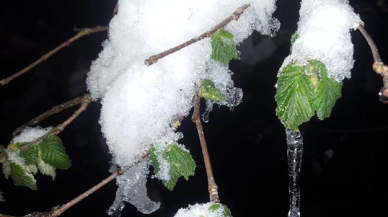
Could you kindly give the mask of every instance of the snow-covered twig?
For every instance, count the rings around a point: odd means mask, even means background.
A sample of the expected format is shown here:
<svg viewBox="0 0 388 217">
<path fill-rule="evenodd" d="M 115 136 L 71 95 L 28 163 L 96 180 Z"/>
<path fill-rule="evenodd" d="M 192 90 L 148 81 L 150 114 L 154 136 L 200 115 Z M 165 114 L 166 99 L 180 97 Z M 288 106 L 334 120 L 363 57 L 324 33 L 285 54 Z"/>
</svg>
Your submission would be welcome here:
<svg viewBox="0 0 388 217">
<path fill-rule="evenodd" d="M 201 35 L 190 40 L 185 42 L 184 43 L 172 48 L 161 53 L 156 55 L 154 55 L 147 59 L 144 64 L 148 66 L 149 66 L 157 62 L 158 60 L 163 58 L 190 45 L 201 40 L 205 38 L 211 37 L 216 31 L 222 28 L 223 28 L 233 20 L 237 21 L 246 9 L 252 5 L 246 4 L 237 9 L 235 12 L 233 12 L 231 16 L 230 16 L 214 27 L 209 31 L 206 32 Z"/>
<path fill-rule="evenodd" d="M 1 80 L 0 81 L 0 85 L 5 85 L 9 83 L 13 80 L 27 72 L 46 60 L 59 51 L 64 48 L 68 46 L 75 41 L 83 37 L 84 36 L 100 32 L 104 32 L 108 30 L 108 26 L 98 26 L 94 28 L 88 28 L 82 29 L 79 33 L 52 50 L 47 53 L 37 60 L 28 66 L 16 73 L 8 77 Z"/>
<path fill-rule="evenodd" d="M 384 85 L 380 93 L 382 97 L 382 102 L 388 104 L 388 66 L 384 64 L 384 63 L 381 58 L 377 47 L 375 43 L 372 38 L 362 25 L 361 24 L 358 28 L 366 40 L 371 49 L 374 61 L 373 68 L 375 72 L 383 77 L 383 81 Z"/>
<path fill-rule="evenodd" d="M 14 133 L 18 131 L 19 129 L 19 133 L 25 126 L 30 126 L 39 122 L 48 117 L 65 109 L 76 105 L 81 104 L 80 108 L 73 113 L 69 118 L 62 123 L 60 124 L 44 135 L 21 147 L 22 148 L 19 149 L 24 150 L 32 146 L 34 146 L 40 143 L 41 141 L 49 136 L 53 135 L 57 135 L 61 132 L 75 119 L 85 110 L 86 110 L 87 106 L 91 103 L 92 99 L 90 94 L 85 94 L 87 95 L 82 96 L 70 101 L 60 105 L 53 107 L 51 110 L 47 111 L 41 115 L 15 130 Z M 3 163 L 5 160 L 4 153 L 0 153 L 0 163 Z"/>
<path fill-rule="evenodd" d="M 199 137 L 203 155 L 204 159 L 205 165 L 208 181 L 208 188 L 211 201 L 219 203 L 220 201 L 218 194 L 218 187 L 216 184 L 212 170 L 210 158 L 203 129 L 202 124 L 200 118 L 200 97 L 196 93 L 194 104 L 194 110 L 192 118 L 192 120 L 196 125 Z"/>
</svg>

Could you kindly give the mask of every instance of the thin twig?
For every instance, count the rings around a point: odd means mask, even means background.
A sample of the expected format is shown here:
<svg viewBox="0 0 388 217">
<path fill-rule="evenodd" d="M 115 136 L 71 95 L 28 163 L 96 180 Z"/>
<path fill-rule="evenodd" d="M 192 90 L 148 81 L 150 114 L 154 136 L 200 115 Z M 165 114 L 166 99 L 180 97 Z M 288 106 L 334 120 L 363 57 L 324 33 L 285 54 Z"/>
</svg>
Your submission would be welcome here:
<svg viewBox="0 0 388 217">
<path fill-rule="evenodd" d="M 52 50 L 48 52 L 48 53 L 44 55 L 36 61 L 31 64 L 18 72 L 8 77 L 1 80 L 0 81 L 0 85 L 5 85 L 9 83 L 13 80 L 27 72 L 46 60 L 59 51 L 64 48 L 68 46 L 75 41 L 83 37 L 84 36 L 100 32 L 104 32 L 108 30 L 108 26 L 98 26 L 94 28 L 86 28 L 81 31 L 76 35 L 71 38 Z"/>
<path fill-rule="evenodd" d="M 220 201 L 218 194 L 218 187 L 216 184 L 212 170 L 210 158 L 209 154 L 202 125 L 200 118 L 200 98 L 197 93 L 194 99 L 194 112 L 192 118 L 192 120 L 196 125 L 199 137 L 203 155 L 204 159 L 205 165 L 208 181 L 208 187 L 210 198 L 211 201 L 219 203 Z"/>
<path fill-rule="evenodd" d="M 20 131 L 26 126 L 30 126 L 39 122 L 46 118 L 63 110 L 72 106 L 73 106 L 77 105 L 81 103 L 81 104 L 80 108 L 75 111 L 69 118 L 62 123 L 60 124 L 44 135 L 21 147 L 20 150 L 24 150 L 32 146 L 34 146 L 40 143 L 41 141 L 49 136 L 53 135 L 57 135 L 61 132 L 75 119 L 84 111 L 91 102 L 92 98 L 90 94 L 85 94 L 87 95 L 82 96 L 70 101 L 60 105 L 54 107 L 50 110 L 35 118 L 26 124 L 19 128 L 14 131 L 16 131 L 20 130 Z M 0 163 L 4 163 L 6 160 L 4 153 L 0 153 Z"/>
<path fill-rule="evenodd" d="M 382 76 L 383 80 L 383 87 L 380 93 L 382 103 L 388 104 L 388 66 L 384 64 L 384 63 L 381 58 L 377 47 L 375 43 L 372 38 L 366 30 L 362 24 L 358 28 L 366 40 L 368 44 L 371 49 L 374 61 L 373 68 L 374 71 L 378 74 Z"/>
<path fill-rule="evenodd" d="M 249 6 L 251 5 L 247 4 L 238 8 L 233 14 L 210 30 L 210 31 L 206 32 L 199 36 L 170 49 L 156 55 L 154 55 L 147 59 L 144 64 L 148 66 L 149 66 L 157 62 L 158 60 L 163 58 L 190 45 L 201 40 L 205 38 L 210 37 L 218 30 L 225 27 L 225 26 L 235 19 L 236 22 L 243 13 Z"/>
<path fill-rule="evenodd" d="M 62 104 L 56 106 L 42 114 L 35 118 L 31 120 L 27 123 L 21 126 L 15 130 L 13 132 L 13 136 L 15 136 L 21 132 L 21 131 L 27 127 L 36 125 L 37 124 L 47 118 L 54 114 L 56 114 L 68 108 L 75 106 L 84 102 L 86 98 L 89 100 L 91 99 L 91 95 L 90 94 L 86 94 L 86 95 L 78 97 L 79 98 L 74 99 Z"/>
</svg>

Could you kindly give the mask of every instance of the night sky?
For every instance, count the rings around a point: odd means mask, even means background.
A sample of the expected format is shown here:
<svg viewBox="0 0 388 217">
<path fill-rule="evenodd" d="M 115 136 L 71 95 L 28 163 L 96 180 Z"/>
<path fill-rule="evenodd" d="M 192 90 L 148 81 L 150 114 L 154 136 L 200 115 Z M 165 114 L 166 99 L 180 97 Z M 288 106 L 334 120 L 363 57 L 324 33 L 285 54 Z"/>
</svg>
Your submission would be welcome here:
<svg viewBox="0 0 388 217">
<path fill-rule="evenodd" d="M 277 72 L 290 48 L 290 37 L 297 27 L 299 0 L 278 0 L 278 8 L 274 15 L 283 25 L 275 38 L 269 39 L 254 33 L 240 48 L 242 60 L 230 63 L 235 85 L 242 88 L 244 92 L 243 102 L 231 112 L 228 108 L 216 106 L 210 116 L 210 122 L 204 125 L 215 178 L 218 185 L 221 202 L 227 205 L 236 217 L 256 216 L 273 217 L 286 217 L 288 210 L 288 181 L 285 132 L 275 113 L 276 103 L 274 99 Z M 301 212 L 303 217 L 382 216 L 388 203 L 388 181 L 385 175 L 387 167 L 388 106 L 379 102 L 378 93 L 382 85 L 381 78 L 372 71 L 373 59 L 369 48 L 359 31 L 354 31 L 351 36 L 355 46 L 355 63 L 351 79 L 344 82 L 342 98 L 338 100 L 330 118 L 323 121 L 314 118 L 300 127 L 305 142 L 301 180 Z M 11 1 L 1 0 L 0 5 L 0 79 L 18 71 L 75 34 L 74 29 L 109 24 L 116 0 L 67 0 Z M 0 175 L 0 190 L 7 201 L 0 204 L 0 214 L 23 215 L 36 211 L 45 212 L 72 199 L 107 177 L 111 158 L 98 122 L 101 104 L 94 101 L 86 111 L 60 134 L 72 161 L 72 167 L 65 171 L 58 170 L 55 182 L 48 176 L 36 175 L 38 191 L 33 191 L 26 187 L 17 187 Z M 60 52 L 29 72 L 5 86 L 0 86 L 0 144 L 6 146 L 12 138 L 12 131 L 52 107 L 87 93 L 85 79 L 91 63 L 102 49 L 101 44 L 106 38 L 106 33 L 98 33 L 83 38 Z M 173 216 L 177 210 L 190 204 L 208 202 L 207 180 L 196 128 L 189 117 L 184 120 L 180 131 L 184 133 L 182 141 L 191 152 L 197 164 L 196 175 L 187 181 L 180 179 L 173 192 L 168 191 L 159 180 L 150 178 L 147 184 L 149 197 L 162 203 L 160 210 L 150 215 L 143 215 L 128 203 L 121 216 Z M 386 30 L 388 26 L 388 1 L 362 0 L 349 0 L 351 4 L 360 15 L 379 48 L 383 61 L 388 62 L 388 46 Z M 107 216 L 106 211 L 113 202 L 117 186 L 112 182 L 67 211 L 61 216 Z M 41 126 L 55 126 L 67 118 L 77 108 L 71 108 L 42 122 Z"/>
</svg>

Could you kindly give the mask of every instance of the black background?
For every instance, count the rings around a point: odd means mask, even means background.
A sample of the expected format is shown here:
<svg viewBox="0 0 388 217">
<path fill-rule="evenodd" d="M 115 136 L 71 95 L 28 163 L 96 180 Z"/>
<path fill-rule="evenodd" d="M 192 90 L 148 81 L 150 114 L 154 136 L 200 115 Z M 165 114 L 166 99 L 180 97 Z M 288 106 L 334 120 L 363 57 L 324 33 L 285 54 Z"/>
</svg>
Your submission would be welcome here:
<svg viewBox="0 0 388 217">
<path fill-rule="evenodd" d="M 288 210 L 288 183 L 285 132 L 275 113 L 276 103 L 274 99 L 277 72 L 283 60 L 289 53 L 289 38 L 297 27 L 299 0 L 279 0 L 275 15 L 283 25 L 276 38 L 270 39 L 253 34 L 253 46 L 270 45 L 258 50 L 255 64 L 248 64 L 243 61 L 235 61 L 230 65 L 236 85 L 244 90 L 243 103 L 232 112 L 224 107 L 214 109 L 210 116 L 210 122 L 204 126 L 216 181 L 219 186 L 221 202 L 228 205 L 234 216 L 251 216 L 286 217 Z M 388 201 L 386 172 L 387 166 L 388 106 L 379 102 L 378 93 L 382 85 L 381 78 L 371 70 L 373 60 L 368 46 L 358 31 L 352 33 L 356 60 L 351 79 L 344 82 L 343 95 L 336 105 L 329 120 L 319 121 L 315 118 L 301 126 L 305 144 L 302 168 L 301 185 L 302 202 L 301 211 L 303 217 L 354 216 L 382 216 Z M 75 34 L 73 28 L 91 27 L 109 24 L 116 0 L 67 0 L 11 1 L 0 0 L 0 78 L 11 75 Z M 95 102 L 60 135 L 72 160 L 73 165 L 68 171 L 58 171 L 54 182 L 48 177 L 37 175 L 38 191 L 33 191 L 25 187 L 15 187 L 11 181 L 0 176 L 0 189 L 8 202 L 0 203 L 0 213 L 12 215 L 22 215 L 37 211 L 44 212 L 69 201 L 108 176 L 109 162 L 111 158 L 98 124 L 101 103 Z M 100 33 L 81 39 L 29 72 L 5 86 L 0 87 L 0 144 L 7 145 L 11 139 L 13 130 L 52 107 L 86 93 L 85 80 L 91 61 L 97 57 L 106 34 Z M 147 183 L 149 197 L 162 203 L 161 209 L 148 216 L 172 216 L 179 208 L 199 202 L 203 203 L 208 201 L 206 177 L 198 137 L 194 124 L 187 117 L 180 129 L 185 135 L 183 142 L 190 150 L 197 163 L 196 175 L 187 181 L 180 180 L 172 193 L 166 190 L 160 181 L 151 179 Z M 388 1 L 351 0 L 350 3 L 366 24 L 366 28 L 375 40 L 381 52 L 382 58 L 388 63 L 387 46 Z M 106 211 L 115 199 L 116 184 L 112 182 L 65 212 L 62 216 L 106 216 Z M 72 108 L 43 122 L 42 126 L 56 125 L 68 117 L 76 108 Z M 144 216 L 129 204 L 124 210 L 122 216 Z M 242 59 L 247 53 L 241 48 Z"/>
</svg>

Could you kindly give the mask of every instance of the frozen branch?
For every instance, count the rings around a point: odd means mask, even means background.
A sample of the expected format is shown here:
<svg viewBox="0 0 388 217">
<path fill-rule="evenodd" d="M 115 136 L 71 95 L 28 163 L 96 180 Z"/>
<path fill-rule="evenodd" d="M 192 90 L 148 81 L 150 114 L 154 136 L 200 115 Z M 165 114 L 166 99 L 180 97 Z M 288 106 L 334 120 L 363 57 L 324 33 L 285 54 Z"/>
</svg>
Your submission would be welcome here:
<svg viewBox="0 0 388 217">
<path fill-rule="evenodd" d="M 371 49 L 374 61 L 373 68 L 375 72 L 383 77 L 383 87 L 380 93 L 381 99 L 383 103 L 388 104 L 388 66 L 384 64 L 384 63 L 381 58 L 377 47 L 371 36 L 369 34 L 365 29 L 363 25 L 360 25 L 358 28 L 366 40 L 368 44 Z"/>
<path fill-rule="evenodd" d="M 251 5 L 247 4 L 240 7 L 230 16 L 214 27 L 209 31 L 206 32 L 199 36 L 170 49 L 156 55 L 154 55 L 147 59 L 144 64 L 148 66 L 149 66 L 157 62 L 158 60 L 163 58 L 190 45 L 201 40 L 205 38 L 211 37 L 216 31 L 222 28 L 223 28 L 233 20 L 237 21 L 239 18 L 243 13 L 249 6 Z"/>
<path fill-rule="evenodd" d="M 205 165 L 208 181 L 208 188 L 211 201 L 219 203 L 220 201 L 218 194 L 218 187 L 216 184 L 212 170 L 210 158 L 203 129 L 202 124 L 200 118 L 200 98 L 197 93 L 194 99 L 194 110 L 192 118 L 192 120 L 196 125 L 200 141 L 202 151 L 204 159 Z"/>
<path fill-rule="evenodd" d="M 38 145 L 41 141 L 49 136 L 53 135 L 57 135 L 63 131 L 67 126 L 83 112 L 91 102 L 92 98 L 90 94 L 85 94 L 87 95 L 82 96 L 70 101 L 60 105 L 54 107 L 50 110 L 35 118 L 26 124 L 20 127 L 14 131 L 14 135 L 23 130 L 27 126 L 31 126 L 39 122 L 52 115 L 60 112 L 66 109 L 76 105 L 81 104 L 80 108 L 73 113 L 67 120 L 60 124 L 44 135 L 21 147 L 20 150 L 24 150 L 32 146 Z M 4 153 L 0 153 L 0 163 L 6 162 L 5 161 Z"/>
<path fill-rule="evenodd" d="M 108 26 L 98 26 L 94 28 L 89 28 L 81 29 L 78 34 L 74 36 L 57 47 L 47 53 L 40 58 L 36 61 L 31 64 L 18 72 L 8 77 L 1 80 L 0 81 L 0 85 L 5 85 L 9 83 L 13 80 L 27 72 L 46 60 L 59 51 L 64 48 L 68 46 L 75 41 L 83 37 L 84 36 L 100 32 L 104 32 L 108 30 Z"/>
</svg>

